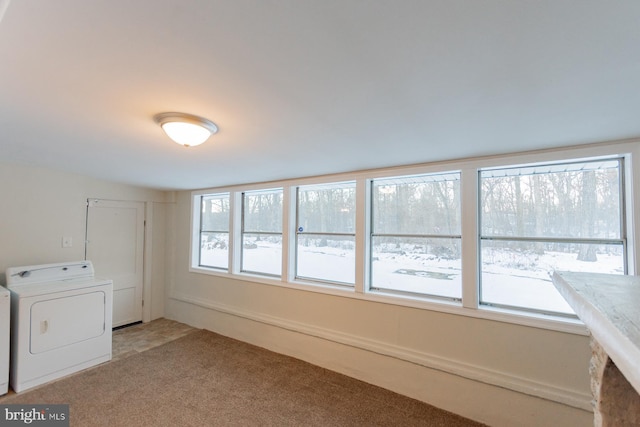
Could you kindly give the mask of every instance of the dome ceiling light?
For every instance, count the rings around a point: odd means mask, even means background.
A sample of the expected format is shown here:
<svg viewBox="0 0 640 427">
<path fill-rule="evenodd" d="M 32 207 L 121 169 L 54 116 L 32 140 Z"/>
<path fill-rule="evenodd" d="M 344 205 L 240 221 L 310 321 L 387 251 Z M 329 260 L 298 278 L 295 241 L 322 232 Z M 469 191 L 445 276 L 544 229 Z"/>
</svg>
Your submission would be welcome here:
<svg viewBox="0 0 640 427">
<path fill-rule="evenodd" d="M 217 125 L 207 119 L 194 115 L 184 113 L 170 112 L 158 114 L 154 116 L 154 121 L 160 125 L 169 138 L 177 143 L 187 147 L 199 145 L 206 141 L 210 136 L 218 131 Z"/>
</svg>

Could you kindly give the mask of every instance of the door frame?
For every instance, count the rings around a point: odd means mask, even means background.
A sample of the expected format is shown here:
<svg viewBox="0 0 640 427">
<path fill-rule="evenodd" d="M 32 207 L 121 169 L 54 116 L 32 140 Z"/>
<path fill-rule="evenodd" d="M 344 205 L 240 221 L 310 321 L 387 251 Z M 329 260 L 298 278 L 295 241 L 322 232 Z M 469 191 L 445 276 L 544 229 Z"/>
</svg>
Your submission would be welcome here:
<svg viewBox="0 0 640 427">
<path fill-rule="evenodd" d="M 143 235 L 142 290 L 142 322 L 147 323 L 151 321 L 151 274 L 149 274 L 152 257 L 152 232 L 151 234 L 153 220 L 152 215 L 151 202 L 136 200 L 128 200 L 108 199 L 96 197 L 90 197 L 86 200 L 85 223 L 84 250 L 84 259 L 87 260 L 88 231 L 89 223 L 88 218 L 90 205 L 91 201 L 114 202 L 131 202 L 142 203 L 144 208 L 143 217 L 144 221 L 143 226 Z"/>
</svg>

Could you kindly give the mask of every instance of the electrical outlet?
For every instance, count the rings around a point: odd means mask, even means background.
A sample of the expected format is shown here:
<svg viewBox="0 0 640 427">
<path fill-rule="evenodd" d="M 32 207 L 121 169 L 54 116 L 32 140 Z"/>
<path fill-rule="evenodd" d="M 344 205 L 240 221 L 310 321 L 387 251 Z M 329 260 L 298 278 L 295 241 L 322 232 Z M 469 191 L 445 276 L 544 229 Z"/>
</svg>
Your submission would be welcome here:
<svg viewBox="0 0 640 427">
<path fill-rule="evenodd" d="M 72 237 L 62 237 L 62 246 L 63 248 L 67 248 L 72 246 Z"/>
</svg>

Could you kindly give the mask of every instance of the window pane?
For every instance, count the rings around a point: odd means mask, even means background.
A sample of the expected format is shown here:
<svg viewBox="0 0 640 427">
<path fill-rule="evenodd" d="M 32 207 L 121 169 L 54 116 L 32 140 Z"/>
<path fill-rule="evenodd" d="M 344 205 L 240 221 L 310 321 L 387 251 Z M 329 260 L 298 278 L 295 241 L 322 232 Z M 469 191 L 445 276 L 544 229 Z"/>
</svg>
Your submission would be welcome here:
<svg viewBox="0 0 640 427">
<path fill-rule="evenodd" d="M 456 173 L 403 177 L 374 180 L 372 185 L 373 197 L 373 229 L 375 234 L 385 234 L 460 235 L 460 175 Z"/>
<path fill-rule="evenodd" d="M 500 236 L 621 239 L 620 164 L 618 160 L 603 161 L 482 171 L 481 176 L 481 232 L 483 236 Z"/>
<path fill-rule="evenodd" d="M 307 234 L 299 234 L 297 246 L 297 277 L 342 283 L 353 285 L 355 281 L 355 238 L 351 236 L 330 236 Z"/>
<path fill-rule="evenodd" d="M 371 282 L 373 288 L 424 294 L 461 299 L 461 248 L 459 239 L 432 238 L 382 237 L 373 237 Z"/>
<path fill-rule="evenodd" d="M 269 235 L 244 233 L 243 238 L 242 265 L 242 271 L 248 272 L 261 273 L 279 276 L 281 275 L 282 257 L 282 235 Z"/>
<path fill-rule="evenodd" d="M 229 193 L 221 193 L 202 196 L 201 207 L 201 227 L 200 232 L 201 244 L 199 265 L 209 267 L 228 269 L 229 247 L 229 221 L 230 203 Z"/>
<path fill-rule="evenodd" d="M 282 261 L 282 235 L 283 189 L 272 189 L 248 192 L 243 193 L 242 233 L 242 259 L 241 271 L 246 272 L 274 275 L 280 276 Z"/>
<path fill-rule="evenodd" d="M 201 232 L 201 239 L 200 264 L 202 266 L 228 269 L 228 264 L 229 254 L 228 250 L 229 246 L 229 233 L 223 233 Z"/>
<path fill-rule="evenodd" d="M 574 313 L 553 285 L 550 276 L 554 270 L 567 271 L 624 274 L 624 250 L 622 245 L 601 245 L 570 243 L 555 243 L 512 241 L 486 241 L 481 242 L 482 271 L 481 284 L 481 302 L 508 306 L 563 313 Z"/>
<path fill-rule="evenodd" d="M 298 231 L 302 232 L 319 233 L 325 232 L 336 233 L 354 233 L 355 229 L 355 182 L 312 186 L 303 186 L 298 188 Z"/>
<path fill-rule="evenodd" d="M 202 197 L 201 231 L 229 231 L 229 213 L 230 209 L 228 192 L 223 194 L 207 195 Z"/>
<path fill-rule="evenodd" d="M 282 229 L 282 216 L 283 208 L 282 204 L 283 196 L 283 189 L 274 190 L 251 192 L 244 193 L 243 214 L 243 226 L 244 232 L 274 232 L 281 233 Z"/>
</svg>

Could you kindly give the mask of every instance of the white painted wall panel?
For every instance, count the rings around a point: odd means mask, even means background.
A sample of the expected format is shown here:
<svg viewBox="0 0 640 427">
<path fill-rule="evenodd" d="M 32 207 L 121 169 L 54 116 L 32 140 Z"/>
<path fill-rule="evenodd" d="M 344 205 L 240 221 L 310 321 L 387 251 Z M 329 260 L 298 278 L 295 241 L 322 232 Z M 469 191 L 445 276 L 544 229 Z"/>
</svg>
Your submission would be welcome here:
<svg viewBox="0 0 640 427">
<path fill-rule="evenodd" d="M 161 191 L 127 185 L 37 167 L 4 163 L 0 163 L 0 198 L 3 210 L 0 216 L 0 285 L 7 284 L 3 272 L 10 266 L 44 264 L 84 259 L 86 222 L 86 202 L 88 198 L 157 202 L 164 203 L 168 193 Z M 164 277 L 157 275 L 152 277 L 150 284 L 152 295 L 158 294 L 161 301 L 164 295 Z M 72 237 L 72 247 L 62 248 L 62 236 Z M 164 240 L 159 238 L 156 242 L 158 253 L 164 253 Z M 158 305 L 155 311 L 156 318 L 162 316 L 163 305 Z M 164 262 L 153 258 L 153 262 Z"/>
</svg>

